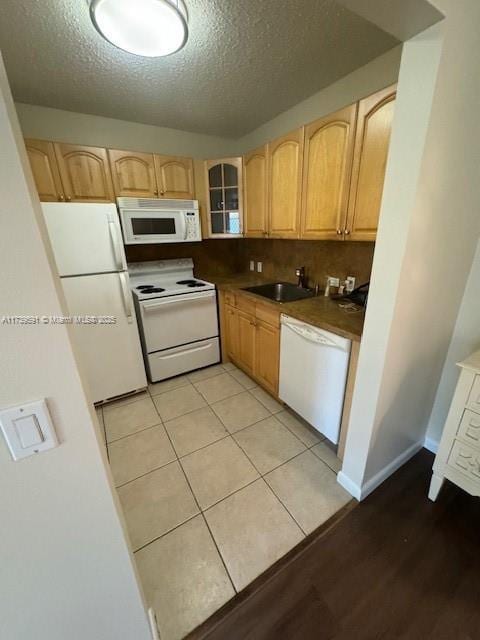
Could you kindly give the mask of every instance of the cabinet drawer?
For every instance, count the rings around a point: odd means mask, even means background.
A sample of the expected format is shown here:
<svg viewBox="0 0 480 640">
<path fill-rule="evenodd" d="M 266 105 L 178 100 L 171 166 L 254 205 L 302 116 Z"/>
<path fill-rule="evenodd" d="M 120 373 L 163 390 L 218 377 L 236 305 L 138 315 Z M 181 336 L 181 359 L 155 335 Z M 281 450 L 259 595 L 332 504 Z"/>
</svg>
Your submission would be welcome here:
<svg viewBox="0 0 480 640">
<path fill-rule="evenodd" d="M 462 417 L 459 427 L 458 436 L 473 446 L 480 448 L 480 415 L 470 410 L 466 409 Z"/>
<path fill-rule="evenodd" d="M 255 316 L 255 302 L 246 296 L 237 293 L 236 298 L 236 308 L 254 316 Z"/>
<path fill-rule="evenodd" d="M 236 305 L 235 298 L 235 294 L 231 291 L 226 291 L 224 295 L 224 299 L 226 304 L 228 304 L 232 306 L 234 306 Z"/>
<path fill-rule="evenodd" d="M 480 413 L 480 375 L 476 375 L 468 398 L 467 405 L 469 408 L 478 413 Z"/>
<path fill-rule="evenodd" d="M 270 306 L 264 305 L 257 303 L 256 308 L 256 315 L 257 319 L 261 320 L 266 323 L 271 325 L 274 327 L 279 327 L 279 312 L 275 309 Z"/>
<path fill-rule="evenodd" d="M 449 466 L 459 471 L 471 479 L 479 483 L 480 485 L 480 452 L 456 440 L 453 445 L 448 461 Z"/>
</svg>

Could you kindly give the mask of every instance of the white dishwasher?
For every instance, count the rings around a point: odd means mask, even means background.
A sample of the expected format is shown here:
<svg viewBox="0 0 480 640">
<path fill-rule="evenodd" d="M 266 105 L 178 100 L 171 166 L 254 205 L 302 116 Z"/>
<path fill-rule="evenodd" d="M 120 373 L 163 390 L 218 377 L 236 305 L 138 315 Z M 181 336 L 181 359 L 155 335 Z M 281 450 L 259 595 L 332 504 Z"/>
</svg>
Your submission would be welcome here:
<svg viewBox="0 0 480 640">
<path fill-rule="evenodd" d="M 286 404 L 335 444 L 338 443 L 351 345 L 351 341 L 330 332 L 323 330 L 282 314 L 281 323 L 280 368 L 279 396 Z"/>
</svg>

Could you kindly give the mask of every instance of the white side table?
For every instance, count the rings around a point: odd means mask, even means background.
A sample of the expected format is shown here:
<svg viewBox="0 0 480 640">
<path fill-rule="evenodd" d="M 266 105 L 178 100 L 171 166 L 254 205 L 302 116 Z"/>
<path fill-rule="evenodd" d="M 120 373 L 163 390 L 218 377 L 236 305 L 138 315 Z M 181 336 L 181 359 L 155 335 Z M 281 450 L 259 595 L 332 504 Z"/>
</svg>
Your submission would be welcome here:
<svg viewBox="0 0 480 640">
<path fill-rule="evenodd" d="M 461 370 L 460 376 L 447 418 L 438 451 L 435 459 L 428 497 L 435 502 L 445 478 L 456 484 L 473 496 L 480 496 L 480 351 L 477 351 L 464 361 L 458 364 Z"/>
</svg>

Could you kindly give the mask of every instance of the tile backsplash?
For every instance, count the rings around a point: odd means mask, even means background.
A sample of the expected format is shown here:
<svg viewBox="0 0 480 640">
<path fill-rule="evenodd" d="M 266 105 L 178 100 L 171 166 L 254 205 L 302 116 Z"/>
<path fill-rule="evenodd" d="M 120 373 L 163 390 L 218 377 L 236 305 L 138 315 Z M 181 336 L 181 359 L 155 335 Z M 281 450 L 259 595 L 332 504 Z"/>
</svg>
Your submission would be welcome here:
<svg viewBox="0 0 480 640">
<path fill-rule="evenodd" d="M 304 265 L 308 286 L 313 286 L 318 282 L 321 289 L 325 289 L 327 275 L 344 279 L 348 276 L 355 276 L 357 286 L 369 280 L 371 271 L 375 246 L 373 242 L 344 242 L 301 240 L 255 239 L 225 239 L 205 240 L 199 243 L 191 243 L 148 245 L 130 245 L 126 247 L 127 261 L 132 262 L 138 261 L 193 257 L 196 271 L 204 275 L 210 274 L 223 275 L 248 272 L 250 260 L 263 262 L 263 278 L 296 282 L 295 269 Z"/>
<path fill-rule="evenodd" d="M 355 276 L 357 286 L 366 282 L 370 279 L 375 244 L 371 242 L 345 242 L 301 240 L 258 239 L 245 239 L 239 244 L 239 271 L 248 271 L 250 260 L 263 262 L 263 276 L 268 279 L 275 279 L 296 282 L 295 269 L 304 265 L 308 286 L 313 286 L 318 282 L 321 290 L 325 288 L 327 276 L 338 277 L 343 280 L 348 276 Z"/>
</svg>

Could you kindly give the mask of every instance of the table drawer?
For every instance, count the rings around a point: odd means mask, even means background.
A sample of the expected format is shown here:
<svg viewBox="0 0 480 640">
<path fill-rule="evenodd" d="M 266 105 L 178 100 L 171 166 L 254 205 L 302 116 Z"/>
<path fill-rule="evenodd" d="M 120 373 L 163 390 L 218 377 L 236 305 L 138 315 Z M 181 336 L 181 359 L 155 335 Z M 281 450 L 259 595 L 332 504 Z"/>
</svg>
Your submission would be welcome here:
<svg viewBox="0 0 480 640">
<path fill-rule="evenodd" d="M 480 452 L 456 440 L 455 439 L 448 461 L 448 465 L 453 468 L 459 471 L 471 479 L 479 483 L 480 485 Z"/>
<path fill-rule="evenodd" d="M 467 401 L 467 406 L 474 411 L 480 413 L 480 375 L 476 375 Z"/>
<path fill-rule="evenodd" d="M 461 420 L 458 431 L 458 436 L 473 446 L 480 449 L 480 415 L 470 410 L 466 409 Z"/>
</svg>

